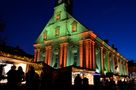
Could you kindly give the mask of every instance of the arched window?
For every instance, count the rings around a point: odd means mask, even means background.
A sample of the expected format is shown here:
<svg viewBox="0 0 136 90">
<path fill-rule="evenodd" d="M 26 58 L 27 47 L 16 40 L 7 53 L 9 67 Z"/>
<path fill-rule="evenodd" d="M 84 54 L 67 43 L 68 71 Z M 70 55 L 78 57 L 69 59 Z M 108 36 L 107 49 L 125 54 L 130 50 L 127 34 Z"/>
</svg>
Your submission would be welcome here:
<svg viewBox="0 0 136 90">
<path fill-rule="evenodd" d="M 77 30 L 77 22 L 75 21 L 73 21 L 72 26 L 72 32 L 76 32 Z"/>
<path fill-rule="evenodd" d="M 61 16 L 61 12 L 57 12 L 59 13 L 56 13 L 56 20 L 60 20 Z"/>
<path fill-rule="evenodd" d="M 55 36 L 59 36 L 60 32 L 60 26 L 57 26 L 55 30 Z"/>
</svg>

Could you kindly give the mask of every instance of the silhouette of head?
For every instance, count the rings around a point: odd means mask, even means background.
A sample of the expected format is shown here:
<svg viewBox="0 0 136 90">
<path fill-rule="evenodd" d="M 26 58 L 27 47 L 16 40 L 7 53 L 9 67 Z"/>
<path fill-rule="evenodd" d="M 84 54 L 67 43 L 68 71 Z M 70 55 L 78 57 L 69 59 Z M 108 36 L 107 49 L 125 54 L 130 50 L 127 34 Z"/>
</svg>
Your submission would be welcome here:
<svg viewBox="0 0 136 90">
<path fill-rule="evenodd" d="M 12 67 L 11 65 L 11 70 L 15 70 L 16 68 L 16 66 L 14 64 Z"/>
<path fill-rule="evenodd" d="M 20 67 L 19 65 L 18 70 L 22 71 L 23 70 L 21 66 Z"/>
</svg>

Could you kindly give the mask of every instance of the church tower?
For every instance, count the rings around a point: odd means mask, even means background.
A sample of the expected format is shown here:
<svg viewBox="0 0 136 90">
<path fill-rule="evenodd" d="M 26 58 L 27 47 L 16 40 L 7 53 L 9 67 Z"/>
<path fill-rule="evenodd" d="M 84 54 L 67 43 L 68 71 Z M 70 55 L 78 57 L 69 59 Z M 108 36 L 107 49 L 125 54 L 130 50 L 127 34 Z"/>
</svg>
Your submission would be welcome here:
<svg viewBox="0 0 136 90">
<path fill-rule="evenodd" d="M 72 9 L 73 5 L 72 0 L 56 0 L 55 7 L 58 6 L 63 3 L 65 4 L 65 8 L 66 10 L 69 14 L 72 14 Z"/>
<path fill-rule="evenodd" d="M 107 44 L 104 40 L 100 39 L 93 31 L 87 28 L 79 22 L 73 17 L 71 16 L 72 12 L 72 0 L 56 0 L 55 6 L 54 8 L 54 12 L 52 16 L 37 39 L 35 42 L 34 47 L 34 62 L 43 62 L 56 69 L 73 65 L 73 66 L 77 66 L 83 68 L 95 71 L 104 75 L 107 72 L 111 72 L 115 73 L 116 71 L 115 67 L 119 67 L 118 72 L 122 75 L 126 75 L 127 73 L 127 60 L 122 56 L 113 48 Z"/>
</svg>

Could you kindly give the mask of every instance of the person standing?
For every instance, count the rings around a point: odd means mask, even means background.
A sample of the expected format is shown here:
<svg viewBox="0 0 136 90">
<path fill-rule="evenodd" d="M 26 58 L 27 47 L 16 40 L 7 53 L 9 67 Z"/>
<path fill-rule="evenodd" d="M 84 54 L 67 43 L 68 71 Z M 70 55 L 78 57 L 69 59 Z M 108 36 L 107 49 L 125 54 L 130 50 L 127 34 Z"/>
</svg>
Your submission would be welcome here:
<svg viewBox="0 0 136 90">
<path fill-rule="evenodd" d="M 15 90 L 17 90 L 17 75 L 16 66 L 14 64 L 12 67 L 11 65 L 11 69 L 7 72 L 7 80 L 8 82 L 7 83 L 8 89 Z"/>
<path fill-rule="evenodd" d="M 17 72 L 17 83 L 19 88 L 21 86 L 21 82 L 24 81 L 24 72 L 21 66 L 19 66 Z"/>
<path fill-rule="evenodd" d="M 75 76 L 74 85 L 74 90 L 81 90 L 82 88 L 82 77 L 81 79 L 80 74 L 77 74 L 76 78 Z"/>
<path fill-rule="evenodd" d="M 34 67 L 32 66 L 30 66 L 28 72 L 27 71 L 25 79 L 26 81 L 26 89 L 29 90 L 39 90 L 39 76 L 35 71 Z"/>
<path fill-rule="evenodd" d="M 89 90 L 89 82 L 88 78 L 84 77 L 83 80 L 83 90 Z"/>
</svg>

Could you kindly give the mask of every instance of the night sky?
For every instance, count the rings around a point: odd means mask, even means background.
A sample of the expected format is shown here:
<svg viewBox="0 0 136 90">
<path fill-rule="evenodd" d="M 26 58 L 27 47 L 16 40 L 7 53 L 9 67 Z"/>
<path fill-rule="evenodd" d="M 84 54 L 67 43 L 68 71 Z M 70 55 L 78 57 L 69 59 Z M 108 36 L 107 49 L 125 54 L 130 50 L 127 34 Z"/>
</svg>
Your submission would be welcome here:
<svg viewBox="0 0 136 90">
<path fill-rule="evenodd" d="M 73 17 L 79 21 L 79 22 L 87 27 L 99 36 L 102 40 L 108 39 L 110 45 L 114 44 L 117 49 L 118 47 L 118 52 L 126 58 L 129 59 L 135 59 L 136 61 L 136 37 L 135 39 L 136 31 L 136 0 L 73 0 Z M 39 35 L 42 31 L 44 27 L 47 23 L 50 18 L 53 14 L 54 2 L 56 0 L 0 0 L 0 21 L 4 22 L 5 26 L 4 32 L 0 32 L 0 36 L 4 38 L 8 45 L 16 47 L 17 46 L 18 46 L 26 52 L 30 54 L 33 54 L 34 50 L 33 45 L 35 41 Z"/>
</svg>

